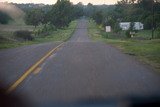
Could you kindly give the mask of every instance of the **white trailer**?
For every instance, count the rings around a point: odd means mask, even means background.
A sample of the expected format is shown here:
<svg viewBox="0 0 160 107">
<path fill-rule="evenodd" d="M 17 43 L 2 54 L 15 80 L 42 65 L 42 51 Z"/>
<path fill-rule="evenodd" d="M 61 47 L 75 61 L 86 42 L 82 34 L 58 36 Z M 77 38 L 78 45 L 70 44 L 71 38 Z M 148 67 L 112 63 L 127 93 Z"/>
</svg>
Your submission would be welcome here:
<svg viewBox="0 0 160 107">
<path fill-rule="evenodd" d="M 143 30 L 144 28 L 144 24 L 143 24 L 140 22 L 134 22 L 134 29 L 137 30 Z"/>
<path fill-rule="evenodd" d="M 119 23 L 120 28 L 123 30 L 129 30 L 130 26 L 131 26 L 131 22 L 123 22 Z M 144 25 L 140 22 L 134 22 L 134 24 L 133 29 L 136 30 L 143 30 L 144 29 Z"/>
</svg>

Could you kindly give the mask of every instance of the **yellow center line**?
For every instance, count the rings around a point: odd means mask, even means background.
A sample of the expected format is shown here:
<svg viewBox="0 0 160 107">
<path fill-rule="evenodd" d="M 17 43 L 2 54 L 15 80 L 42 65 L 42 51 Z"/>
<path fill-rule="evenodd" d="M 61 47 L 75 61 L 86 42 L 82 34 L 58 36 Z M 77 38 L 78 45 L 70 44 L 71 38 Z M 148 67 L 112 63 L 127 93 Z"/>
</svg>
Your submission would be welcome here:
<svg viewBox="0 0 160 107">
<path fill-rule="evenodd" d="M 43 57 L 37 62 L 33 65 L 26 71 L 25 72 L 14 84 L 10 86 L 6 92 L 9 94 L 10 93 L 16 89 L 20 84 L 21 83 L 34 71 L 37 67 L 45 61 L 45 59 L 46 59 L 55 51 L 65 43 L 62 43 L 50 51 Z"/>
<path fill-rule="evenodd" d="M 36 75 L 43 69 L 41 67 L 37 67 L 33 73 L 35 75 Z"/>
</svg>

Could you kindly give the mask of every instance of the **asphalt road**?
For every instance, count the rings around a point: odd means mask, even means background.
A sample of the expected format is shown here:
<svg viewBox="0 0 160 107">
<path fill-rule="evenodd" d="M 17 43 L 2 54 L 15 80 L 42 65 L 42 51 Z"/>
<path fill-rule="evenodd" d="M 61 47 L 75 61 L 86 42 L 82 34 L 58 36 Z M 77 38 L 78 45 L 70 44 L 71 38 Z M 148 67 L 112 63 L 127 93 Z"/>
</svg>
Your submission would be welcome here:
<svg viewBox="0 0 160 107">
<path fill-rule="evenodd" d="M 0 52 L 0 84 L 2 84 L 6 87 L 4 88 L 8 87 L 20 77 L 27 69 L 35 63 L 49 51 L 53 48 L 60 44 L 59 42 L 55 43 L 49 43 L 34 45 L 29 46 L 25 46 L 18 48 L 2 50 Z"/>
<path fill-rule="evenodd" d="M 92 42 L 89 38 L 87 32 L 87 20 L 83 19 L 78 22 L 77 29 L 73 35 L 73 37 L 60 48 L 55 52 L 46 60 L 39 66 L 40 70 L 36 73 L 32 73 L 18 86 L 14 92 L 24 98 L 29 99 L 33 101 L 43 101 L 66 102 L 74 102 L 86 99 L 94 99 L 113 98 L 133 96 L 143 96 L 158 95 L 160 91 L 160 75 L 155 72 L 149 67 L 141 63 L 136 60 L 131 56 L 124 54 L 119 50 L 109 45 L 99 42 Z M 47 43 L 45 44 L 35 45 L 22 47 L 13 49 L 4 50 L 0 51 L 0 72 L 1 80 L 6 87 L 15 82 L 26 70 L 43 56 L 50 50 L 61 43 Z"/>
</svg>

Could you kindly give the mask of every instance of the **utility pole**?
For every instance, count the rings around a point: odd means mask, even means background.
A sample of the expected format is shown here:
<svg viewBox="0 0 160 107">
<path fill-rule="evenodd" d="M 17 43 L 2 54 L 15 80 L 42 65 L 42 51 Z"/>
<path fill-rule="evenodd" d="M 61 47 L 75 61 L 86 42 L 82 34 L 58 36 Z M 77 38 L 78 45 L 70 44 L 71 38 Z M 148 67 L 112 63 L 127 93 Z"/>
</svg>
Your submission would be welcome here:
<svg viewBox="0 0 160 107">
<path fill-rule="evenodd" d="M 155 20 L 154 11 L 154 0 L 152 0 L 152 40 L 154 37 L 154 28 L 155 30 L 154 26 L 155 28 L 154 23 L 154 18 Z"/>
</svg>

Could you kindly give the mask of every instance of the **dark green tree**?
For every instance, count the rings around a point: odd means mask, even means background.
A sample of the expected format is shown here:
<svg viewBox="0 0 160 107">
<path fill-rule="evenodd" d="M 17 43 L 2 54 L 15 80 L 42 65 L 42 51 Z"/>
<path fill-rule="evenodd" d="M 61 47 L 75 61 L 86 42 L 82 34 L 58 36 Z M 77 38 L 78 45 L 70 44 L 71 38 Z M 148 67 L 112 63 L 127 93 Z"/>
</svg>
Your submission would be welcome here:
<svg viewBox="0 0 160 107">
<path fill-rule="evenodd" d="M 44 18 L 44 12 L 40 9 L 33 9 L 29 11 L 26 13 L 25 20 L 25 22 L 26 24 L 35 26 L 35 28 L 41 23 L 43 23 L 41 22 L 45 20 L 43 20 Z"/>
<path fill-rule="evenodd" d="M 97 24 L 102 24 L 104 20 L 103 14 L 102 11 L 97 11 L 96 13 L 95 11 L 95 15 L 94 13 L 92 17 L 94 19 Z"/>
<path fill-rule="evenodd" d="M 76 19 L 83 16 L 84 14 L 84 6 L 80 1 L 78 4 L 74 5 L 73 14 L 74 18 Z"/>
<path fill-rule="evenodd" d="M 85 8 L 84 15 L 88 17 L 92 17 L 95 13 L 95 9 L 96 10 L 94 5 L 90 3 L 88 3 L 88 4 Z"/>
<path fill-rule="evenodd" d="M 57 2 L 53 7 L 50 13 L 50 18 L 51 24 L 52 24 L 58 28 L 62 28 L 69 25 L 70 21 L 71 22 L 73 18 L 72 14 L 73 16 L 73 7 L 72 3 L 68 0 L 58 0 Z"/>
</svg>

